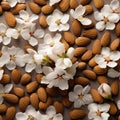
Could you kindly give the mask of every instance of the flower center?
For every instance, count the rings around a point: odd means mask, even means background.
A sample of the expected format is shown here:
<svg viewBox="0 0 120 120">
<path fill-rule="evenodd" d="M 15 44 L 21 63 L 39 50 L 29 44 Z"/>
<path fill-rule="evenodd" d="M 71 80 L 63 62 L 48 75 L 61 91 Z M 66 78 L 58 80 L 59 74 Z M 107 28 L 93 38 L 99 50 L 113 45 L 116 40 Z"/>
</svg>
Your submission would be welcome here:
<svg viewBox="0 0 120 120">
<path fill-rule="evenodd" d="M 13 61 L 17 58 L 13 55 L 10 55 L 10 60 L 14 60 Z"/>
<path fill-rule="evenodd" d="M 1 33 L 0 36 L 5 37 L 6 36 L 5 33 Z"/>
<path fill-rule="evenodd" d="M 83 18 L 83 16 L 78 16 L 78 20 L 82 20 Z"/>
<path fill-rule="evenodd" d="M 116 8 L 118 9 L 113 10 L 113 13 L 120 13 L 120 8 Z"/>
<path fill-rule="evenodd" d="M 0 89 L 0 97 L 3 96 L 4 93 L 3 90 Z"/>
<path fill-rule="evenodd" d="M 59 19 L 54 22 L 58 25 L 62 24 L 61 23 L 60 19 Z"/>
<path fill-rule="evenodd" d="M 98 116 L 102 116 L 101 115 L 102 112 L 98 110 L 96 113 Z"/>
<path fill-rule="evenodd" d="M 82 95 L 79 95 L 79 98 L 82 100 L 84 96 L 85 95 L 80 94 Z"/>
<path fill-rule="evenodd" d="M 103 20 L 106 24 L 108 22 L 108 18 L 106 17 L 105 16 Z"/>
<path fill-rule="evenodd" d="M 32 116 L 32 115 L 28 115 L 28 116 L 27 120 L 35 120 L 37 119 Z"/>
<path fill-rule="evenodd" d="M 49 118 L 49 120 L 53 120 L 53 116 L 52 118 Z"/>
<path fill-rule="evenodd" d="M 110 62 L 110 58 L 108 57 L 106 57 L 105 60 L 106 62 Z"/>
</svg>

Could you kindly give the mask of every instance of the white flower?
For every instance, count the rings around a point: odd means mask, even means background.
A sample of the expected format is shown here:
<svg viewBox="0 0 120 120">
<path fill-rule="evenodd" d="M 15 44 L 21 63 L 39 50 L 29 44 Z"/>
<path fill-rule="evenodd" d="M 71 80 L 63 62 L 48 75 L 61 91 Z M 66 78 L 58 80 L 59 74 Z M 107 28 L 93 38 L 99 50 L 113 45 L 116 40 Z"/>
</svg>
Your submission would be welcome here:
<svg viewBox="0 0 120 120">
<path fill-rule="evenodd" d="M 70 13 L 73 18 L 79 20 L 77 21 L 81 21 L 79 22 L 83 25 L 89 25 L 93 22 L 91 20 L 85 17 L 84 16 L 86 10 L 84 6 L 80 5 L 76 8 L 75 9 L 75 10 L 72 9 L 71 8 Z"/>
<path fill-rule="evenodd" d="M 117 66 L 117 62 L 115 61 L 118 61 L 120 58 L 120 51 L 111 51 L 109 47 L 103 47 L 101 51 L 101 54 L 99 55 L 95 55 L 94 60 L 95 58 L 96 63 L 102 68 L 106 68 L 107 66 L 113 68 Z"/>
<path fill-rule="evenodd" d="M 17 22 L 20 24 L 22 24 L 26 26 L 26 27 L 30 27 L 34 21 L 38 19 L 38 15 L 33 14 L 30 16 L 28 12 L 24 10 L 21 10 L 19 13 L 19 17 L 21 18 L 16 18 Z"/>
<path fill-rule="evenodd" d="M 93 100 L 91 94 L 87 94 L 90 92 L 90 86 L 88 85 L 85 87 L 84 88 L 80 85 L 76 85 L 74 88 L 74 91 L 73 92 L 69 92 L 69 100 L 73 102 L 74 102 L 74 106 L 75 108 L 79 108 L 83 105 L 90 104 L 92 101 L 93 103 Z"/>
<path fill-rule="evenodd" d="M 104 6 L 99 13 L 98 11 L 94 12 L 94 16 L 97 21 L 98 21 L 96 25 L 96 29 L 98 29 L 99 31 L 103 31 L 106 27 L 106 30 L 113 30 L 115 27 L 115 22 L 116 24 L 119 20 L 120 19 L 118 14 L 114 13 L 113 12 L 109 5 L 104 5 Z"/>
<path fill-rule="evenodd" d="M 104 83 L 102 83 L 98 88 L 98 92 L 99 92 L 101 96 L 108 99 L 111 98 L 111 88 L 108 84 Z"/>
<path fill-rule="evenodd" d="M 108 112 L 110 108 L 110 105 L 106 103 L 102 104 L 100 104 L 92 103 L 88 105 L 88 109 L 89 111 L 88 116 L 89 120 L 108 120 L 109 116 L 110 116 Z"/>
<path fill-rule="evenodd" d="M 11 7 L 15 7 L 17 3 L 25 3 L 25 0 L 7 0 L 7 3 L 8 1 Z"/>
<path fill-rule="evenodd" d="M 17 47 L 13 46 L 10 48 L 6 46 L 3 46 L 2 49 L 2 56 L 0 58 L 0 67 L 3 67 L 5 64 L 6 66 L 9 70 L 12 70 L 16 68 L 16 65 L 20 67 L 23 67 L 25 64 L 25 56 L 27 55 L 25 55 L 23 50 Z"/>
<path fill-rule="evenodd" d="M 35 24 L 30 27 L 32 28 L 26 28 L 21 30 L 21 37 L 22 35 L 23 39 L 28 40 L 29 44 L 33 46 L 37 45 L 39 41 L 40 38 L 43 38 L 44 34 L 44 31 L 41 29 L 36 29 L 36 28 Z"/>
<path fill-rule="evenodd" d="M 50 6 L 51 6 L 61 1 L 62 0 L 50 0 L 49 2 Z"/>
<path fill-rule="evenodd" d="M 56 8 L 53 13 L 51 14 L 53 15 L 49 15 L 46 20 L 49 26 L 49 30 L 52 32 L 54 32 L 58 30 L 59 31 L 67 31 L 69 28 L 69 24 L 67 23 L 69 19 L 69 15 L 68 14 L 64 14 L 58 10 Z"/>
<path fill-rule="evenodd" d="M 44 115 L 43 116 L 40 112 L 35 110 L 35 108 L 30 105 L 29 105 L 24 113 L 20 112 L 17 112 L 15 117 L 16 119 L 17 120 L 39 120 L 42 119 L 40 120 L 45 120 Z"/>
<path fill-rule="evenodd" d="M 0 81 L 2 79 L 4 71 L 3 69 L 0 69 Z"/>
<path fill-rule="evenodd" d="M 2 104 L 4 99 L 3 96 L 5 93 L 9 93 L 12 89 L 13 88 L 13 84 L 8 84 L 4 86 L 1 84 L 0 85 L 0 104 Z"/>
<path fill-rule="evenodd" d="M 63 115 L 60 113 L 56 113 L 55 107 L 51 105 L 51 106 L 48 107 L 46 111 L 46 119 L 42 119 L 45 120 L 63 120 Z"/>
<path fill-rule="evenodd" d="M 117 106 L 120 111 L 120 98 L 117 102 Z"/>
</svg>

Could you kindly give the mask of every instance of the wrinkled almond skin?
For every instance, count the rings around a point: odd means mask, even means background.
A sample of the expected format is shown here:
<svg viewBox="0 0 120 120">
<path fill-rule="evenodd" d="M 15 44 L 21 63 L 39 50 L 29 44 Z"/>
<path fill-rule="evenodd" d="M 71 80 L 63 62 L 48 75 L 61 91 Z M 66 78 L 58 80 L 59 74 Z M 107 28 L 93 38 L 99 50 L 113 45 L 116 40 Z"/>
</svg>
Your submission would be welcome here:
<svg viewBox="0 0 120 120">
<path fill-rule="evenodd" d="M 111 87 L 111 91 L 113 95 L 118 95 L 119 91 L 119 84 L 118 80 L 116 80 L 112 82 Z"/>
<path fill-rule="evenodd" d="M 43 27 L 44 28 L 46 28 L 48 25 L 46 21 L 46 17 L 47 16 L 43 15 L 41 17 L 40 15 L 39 21 L 39 25 Z"/>
<path fill-rule="evenodd" d="M 117 107 L 114 102 L 110 102 L 108 103 L 110 106 L 109 112 L 111 115 L 115 115 L 116 114 L 118 110 Z"/>
<path fill-rule="evenodd" d="M 3 74 L 3 76 L 1 80 L 0 81 L 1 84 L 6 84 L 10 83 L 10 75 L 8 74 Z"/>
<path fill-rule="evenodd" d="M 33 2 L 29 2 L 29 4 L 28 4 L 31 11 L 35 14 L 39 14 L 41 11 L 41 9 L 39 5 Z"/>
<path fill-rule="evenodd" d="M 24 73 L 21 77 L 20 83 L 23 85 L 24 85 L 28 84 L 31 80 L 31 75 L 27 73 Z"/>
<path fill-rule="evenodd" d="M 118 50 L 116 49 L 120 47 L 120 39 L 118 38 L 114 40 L 113 40 L 111 44 L 110 45 L 110 49 L 113 51 Z"/>
<path fill-rule="evenodd" d="M 97 64 L 94 58 L 91 58 L 88 63 L 89 66 L 92 67 L 96 66 Z"/>
<path fill-rule="evenodd" d="M 69 9 L 70 5 L 70 0 L 61 0 L 60 4 L 59 2 L 59 7 L 62 12 L 65 12 Z"/>
<path fill-rule="evenodd" d="M 33 0 L 34 2 L 40 5 L 45 5 L 47 2 L 47 0 Z"/>
<path fill-rule="evenodd" d="M 69 107 L 73 104 L 72 103 L 69 99 L 69 97 L 63 97 L 62 99 L 62 103 L 65 107 Z"/>
<path fill-rule="evenodd" d="M 79 5 L 78 0 L 70 0 L 70 8 L 73 9 L 74 9 Z"/>
<path fill-rule="evenodd" d="M 26 109 L 29 104 L 30 101 L 28 96 L 27 96 L 20 98 L 19 102 L 19 106 L 18 104 L 20 110 L 23 112 L 25 112 Z"/>
<path fill-rule="evenodd" d="M 86 5 L 92 1 L 90 0 L 80 0 L 80 4 L 84 6 L 85 5 Z"/>
<path fill-rule="evenodd" d="M 13 90 L 14 94 L 18 96 L 19 97 L 23 97 L 25 94 L 25 92 L 22 88 L 18 87 L 14 87 Z"/>
<path fill-rule="evenodd" d="M 6 112 L 6 117 L 5 115 L 6 120 L 13 120 L 15 116 L 16 112 L 16 108 L 12 106 L 8 108 Z"/>
<path fill-rule="evenodd" d="M 5 20 L 8 26 L 11 27 L 15 27 L 16 25 L 16 19 L 14 15 L 13 16 L 12 12 L 5 12 Z"/>
<path fill-rule="evenodd" d="M 18 13 L 22 10 L 25 10 L 26 9 L 26 5 L 24 4 L 18 4 L 13 8 L 12 7 L 11 12 L 15 15 L 20 14 Z"/>
<path fill-rule="evenodd" d="M 4 1 L 2 2 L 1 3 L 2 9 L 5 10 L 9 10 L 10 8 L 10 6 L 8 2 Z"/>
<path fill-rule="evenodd" d="M 84 70 L 86 68 L 87 64 L 84 62 L 79 62 L 78 65 L 77 69 L 78 68 L 80 70 Z"/>
<path fill-rule="evenodd" d="M 58 101 L 55 101 L 54 104 L 53 104 L 56 110 L 56 113 L 63 113 L 64 111 L 64 107 L 62 103 Z"/>
<path fill-rule="evenodd" d="M 93 7 L 90 5 L 86 5 L 85 8 L 86 9 L 85 14 L 88 15 L 93 13 Z"/>
<path fill-rule="evenodd" d="M 85 47 L 78 47 L 74 49 L 74 56 L 78 57 L 84 54 L 87 50 L 87 48 Z"/>
<path fill-rule="evenodd" d="M 92 58 L 92 54 L 93 55 L 91 50 L 88 50 L 82 55 L 81 60 L 84 61 L 88 61 Z"/>
<path fill-rule="evenodd" d="M 80 119 L 84 118 L 87 114 L 85 110 L 78 109 L 74 109 L 72 110 L 71 110 L 69 114 L 71 119 Z"/>
<path fill-rule="evenodd" d="M 102 8 L 104 4 L 104 0 L 93 0 L 94 5 L 97 9 L 101 9 Z"/>
<path fill-rule="evenodd" d="M 5 113 L 7 110 L 7 106 L 4 104 L 0 104 L 0 114 Z"/>
<path fill-rule="evenodd" d="M 105 76 L 98 76 L 97 79 L 99 83 L 99 84 L 106 83 L 108 84 L 108 78 Z"/>
<path fill-rule="evenodd" d="M 43 14 L 47 15 L 53 12 L 54 8 L 54 6 L 46 5 L 42 7 L 41 10 Z"/>
<path fill-rule="evenodd" d="M 43 76 L 43 74 L 39 74 L 41 73 L 37 74 L 36 74 L 35 78 L 38 83 L 41 83 L 41 80 Z"/>
<path fill-rule="evenodd" d="M 46 87 L 46 91 L 48 95 L 49 94 L 51 96 L 57 96 L 58 92 L 57 92 L 56 88 L 53 87 L 51 88 Z"/>
<path fill-rule="evenodd" d="M 66 41 L 67 40 L 61 39 L 61 41 L 64 45 L 66 52 L 68 50 L 70 46 Z"/>
<path fill-rule="evenodd" d="M 120 22 L 118 22 L 115 29 L 115 32 L 118 38 L 120 35 Z"/>
</svg>

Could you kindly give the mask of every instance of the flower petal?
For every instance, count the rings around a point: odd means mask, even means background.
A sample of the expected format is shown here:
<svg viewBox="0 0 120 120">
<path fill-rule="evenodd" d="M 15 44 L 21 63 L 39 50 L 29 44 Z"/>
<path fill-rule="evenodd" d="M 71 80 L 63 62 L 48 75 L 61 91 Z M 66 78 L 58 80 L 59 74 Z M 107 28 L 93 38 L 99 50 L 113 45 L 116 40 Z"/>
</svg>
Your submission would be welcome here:
<svg viewBox="0 0 120 120">
<path fill-rule="evenodd" d="M 107 75 L 109 76 L 107 77 L 116 78 L 120 76 L 120 72 L 117 71 L 113 69 L 109 69 Z"/>
<path fill-rule="evenodd" d="M 115 24 L 110 22 L 107 22 L 106 26 L 106 30 L 113 30 L 115 28 Z"/>
<path fill-rule="evenodd" d="M 17 3 L 17 0 L 8 0 L 9 3 L 11 7 L 15 7 Z"/>
<path fill-rule="evenodd" d="M 109 22 L 116 23 L 120 20 L 119 15 L 115 13 L 113 13 L 109 15 L 108 18 Z"/>
<path fill-rule="evenodd" d="M 82 17 L 84 18 L 80 19 L 81 24 L 84 25 L 89 25 L 93 22 L 88 18 Z"/>
<path fill-rule="evenodd" d="M 11 38 L 9 37 L 4 37 L 3 40 L 3 44 L 6 45 L 10 44 L 11 40 Z"/>
<path fill-rule="evenodd" d="M 16 65 L 14 61 L 10 61 L 10 62 L 6 64 L 6 67 L 10 70 L 12 70 L 16 68 Z"/>
<path fill-rule="evenodd" d="M 96 25 L 96 29 L 100 31 L 103 31 L 104 30 L 106 26 L 104 21 L 99 21 L 101 22 L 97 22 Z"/>
<path fill-rule="evenodd" d="M 69 100 L 72 102 L 76 101 L 78 99 L 78 95 L 73 92 L 69 92 Z"/>
<path fill-rule="evenodd" d="M 29 19 L 30 22 L 32 22 L 38 19 L 39 18 L 38 15 L 32 14 Z"/>
<path fill-rule="evenodd" d="M 67 14 L 63 15 L 63 17 L 61 18 L 61 22 L 62 24 L 66 24 L 67 23 L 69 19 L 69 15 Z"/>
<path fill-rule="evenodd" d="M 4 70 L 1 69 L 0 72 L 0 80 L 1 80 L 3 76 Z"/>
<path fill-rule="evenodd" d="M 53 120 L 63 120 L 63 117 L 61 113 L 56 114 L 53 118 Z"/>
<path fill-rule="evenodd" d="M 7 26 L 5 24 L 1 23 L 0 24 L 0 33 L 5 33 L 7 29 Z"/>
<path fill-rule="evenodd" d="M 109 5 L 103 5 L 105 6 L 101 9 L 101 13 L 102 13 L 104 17 L 108 17 L 108 15 L 112 13 L 112 10 Z"/>
<path fill-rule="evenodd" d="M 7 84 L 6 86 L 5 84 L 4 91 L 5 93 L 9 93 L 12 89 L 13 88 L 13 84 Z"/>
<path fill-rule="evenodd" d="M 75 12 L 78 18 L 78 16 L 83 16 L 85 12 L 85 7 L 81 5 L 79 5 L 75 10 Z"/>
<path fill-rule="evenodd" d="M 108 66 L 112 68 L 116 67 L 117 65 L 117 63 L 113 61 L 109 62 L 108 61 L 107 66 Z"/>
<path fill-rule="evenodd" d="M 111 56 L 110 55 L 110 48 L 108 47 L 103 47 L 101 51 L 101 56 L 102 54 L 104 58 Z"/>
<path fill-rule="evenodd" d="M 28 119 L 28 115 L 24 113 L 20 112 L 16 113 L 16 114 L 15 118 L 16 116 L 16 120 L 27 120 Z"/>
<path fill-rule="evenodd" d="M 120 4 L 118 0 L 112 0 L 110 4 L 110 8 L 111 6 L 112 10 L 115 10 L 119 8 L 120 6 Z"/>
<path fill-rule="evenodd" d="M 31 70 L 34 70 L 36 67 L 36 65 L 32 63 L 28 63 L 25 68 L 25 71 L 29 73 L 33 71 Z"/>
<path fill-rule="evenodd" d="M 55 107 L 53 106 L 49 106 L 46 111 L 46 113 L 49 117 L 49 118 L 53 117 L 56 113 Z"/>
<path fill-rule="evenodd" d="M 120 100 L 117 101 L 117 106 L 120 111 Z"/>
<path fill-rule="evenodd" d="M 110 54 L 110 60 L 116 61 L 120 59 L 120 52 L 118 51 L 112 51 Z"/>
<path fill-rule="evenodd" d="M 84 94 L 88 94 L 90 90 L 91 87 L 88 85 L 84 87 L 82 91 L 83 96 Z"/>
<path fill-rule="evenodd" d="M 0 96 L 0 104 L 2 104 L 4 100 L 2 96 Z"/>
<path fill-rule="evenodd" d="M 35 46 L 38 44 L 38 40 L 36 38 L 32 37 L 30 37 L 30 39 L 28 41 L 30 45 Z"/>
<path fill-rule="evenodd" d="M 99 21 L 103 20 L 104 17 L 103 14 L 97 11 L 95 12 L 94 13 L 95 20 Z"/>
<path fill-rule="evenodd" d="M 30 33 L 29 35 L 30 31 L 29 29 L 23 29 L 21 32 L 21 37 L 22 35 L 23 39 L 28 40 L 30 39 Z"/>
<path fill-rule="evenodd" d="M 34 33 L 33 35 L 37 38 L 42 38 L 44 35 L 44 31 L 41 29 L 37 29 Z"/>
<path fill-rule="evenodd" d="M 22 18 L 24 20 L 28 20 L 29 19 L 29 15 L 27 11 L 23 10 L 22 9 L 19 13 L 21 19 Z"/>
<path fill-rule="evenodd" d="M 83 87 L 80 85 L 76 85 L 74 88 L 74 92 L 78 95 L 80 95 L 82 93 Z"/>
</svg>

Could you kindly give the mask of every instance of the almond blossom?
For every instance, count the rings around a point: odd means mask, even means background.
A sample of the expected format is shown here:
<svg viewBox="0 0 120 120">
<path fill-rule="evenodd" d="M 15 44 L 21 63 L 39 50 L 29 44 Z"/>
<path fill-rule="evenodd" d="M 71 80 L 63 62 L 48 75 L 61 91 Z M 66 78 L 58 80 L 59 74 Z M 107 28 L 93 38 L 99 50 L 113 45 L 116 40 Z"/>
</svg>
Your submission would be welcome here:
<svg viewBox="0 0 120 120">
<path fill-rule="evenodd" d="M 2 104 L 4 100 L 3 96 L 5 93 L 9 93 L 12 89 L 13 88 L 13 84 L 6 84 L 4 87 L 1 83 L 0 86 L 0 104 Z"/>
<path fill-rule="evenodd" d="M 104 6 L 99 13 L 98 11 L 94 12 L 94 14 L 95 20 L 99 22 L 96 23 L 96 29 L 100 31 L 103 31 L 104 29 L 109 30 L 113 30 L 115 27 L 115 23 L 117 23 L 120 19 L 118 14 L 114 13 L 113 12 L 110 6 L 108 5 L 104 5 Z"/>
<path fill-rule="evenodd" d="M 49 5 L 51 6 L 61 1 L 62 0 L 49 0 Z"/>
<path fill-rule="evenodd" d="M 84 6 L 80 5 L 76 7 L 74 11 L 72 8 L 70 11 L 70 13 L 73 18 L 79 20 L 77 21 L 81 21 L 79 22 L 83 25 L 89 25 L 93 22 L 88 18 L 84 17 L 84 16 L 86 9 Z"/>
<path fill-rule="evenodd" d="M 2 79 L 4 71 L 3 69 L 0 69 L 0 81 Z"/>
<path fill-rule="evenodd" d="M 74 106 L 75 108 L 79 108 L 83 105 L 89 104 L 93 102 L 93 100 L 91 94 L 89 94 L 90 90 L 90 86 L 88 85 L 85 87 L 83 88 L 81 85 L 77 85 L 74 87 L 74 91 L 73 92 L 69 92 L 69 100 L 72 102 L 74 102 Z"/>
<path fill-rule="evenodd" d="M 107 66 L 113 68 L 117 66 L 117 62 L 120 58 L 120 51 L 111 51 L 109 47 L 103 47 L 100 54 L 95 55 L 95 57 L 94 58 L 96 63 L 102 68 L 106 68 Z"/>
<path fill-rule="evenodd" d="M 117 106 L 120 111 L 120 98 L 117 102 Z"/>
<path fill-rule="evenodd" d="M 108 112 L 110 108 L 110 105 L 106 103 L 102 104 L 92 103 L 88 105 L 88 109 L 89 111 L 88 116 L 89 120 L 108 120 L 110 116 Z"/>
<path fill-rule="evenodd" d="M 69 15 L 68 14 L 64 14 L 57 9 L 55 9 L 53 13 L 51 14 L 53 15 L 49 15 L 46 19 L 48 26 L 49 24 L 49 29 L 51 32 L 60 31 L 65 31 L 69 30 L 69 24 L 67 23 L 69 19 Z"/>
</svg>

